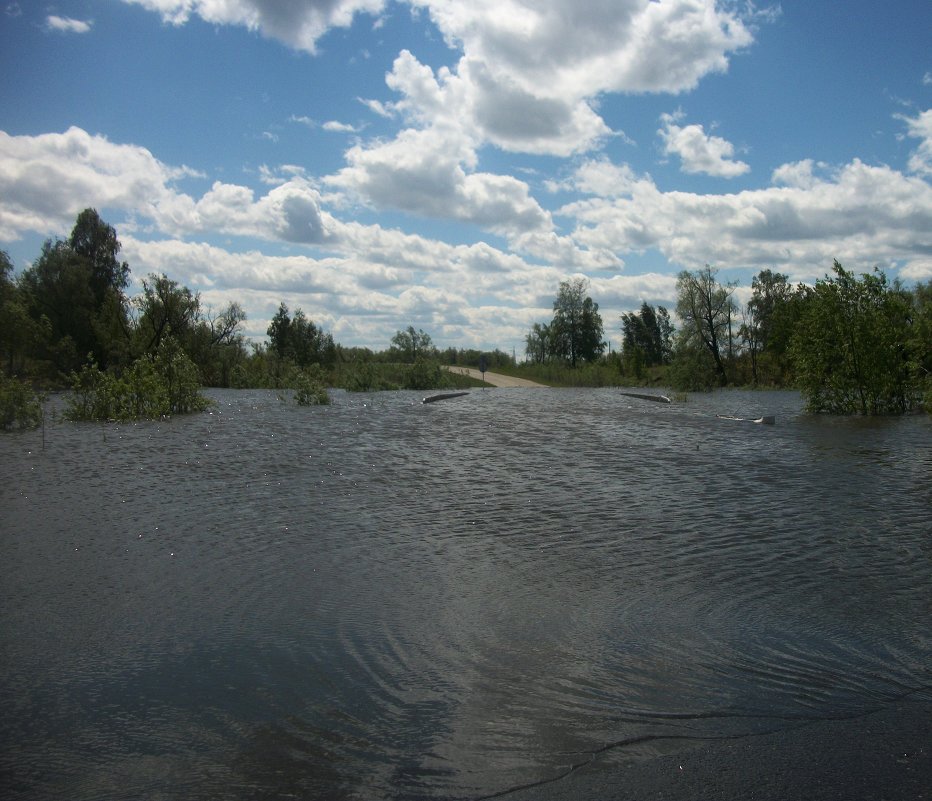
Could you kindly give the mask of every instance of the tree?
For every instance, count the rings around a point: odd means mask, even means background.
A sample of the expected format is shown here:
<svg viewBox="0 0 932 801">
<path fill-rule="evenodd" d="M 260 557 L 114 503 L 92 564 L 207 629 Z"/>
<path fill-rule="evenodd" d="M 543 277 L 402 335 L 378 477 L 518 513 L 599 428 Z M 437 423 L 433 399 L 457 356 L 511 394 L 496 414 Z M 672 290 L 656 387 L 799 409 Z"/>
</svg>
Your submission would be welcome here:
<svg viewBox="0 0 932 801">
<path fill-rule="evenodd" d="M 232 301 L 215 314 L 209 309 L 199 315 L 186 350 L 201 372 L 202 379 L 206 385 L 226 387 L 231 385 L 235 368 L 246 359 L 246 348 L 241 328 L 246 319 L 246 313 L 239 303 Z"/>
<path fill-rule="evenodd" d="M 550 327 L 546 324 L 534 323 L 531 329 L 525 338 L 526 344 L 526 354 L 534 363 L 541 364 L 545 362 L 549 355 L 549 345 L 551 334 Z"/>
<path fill-rule="evenodd" d="M 412 325 L 405 330 L 396 332 L 391 341 L 391 349 L 403 362 L 414 363 L 420 358 L 432 354 L 434 350 L 431 337 L 421 329 L 416 331 Z"/>
<path fill-rule="evenodd" d="M 121 247 L 114 229 L 102 221 L 92 208 L 80 213 L 68 241 L 46 240 L 39 257 L 22 276 L 19 283 L 29 315 L 37 322 L 46 317 L 50 328 L 52 346 L 50 353 L 60 370 L 69 370 L 81 363 L 89 352 L 102 366 L 119 363 L 127 351 L 129 332 L 126 299 L 123 291 L 127 284 L 129 267 L 115 258 Z"/>
<path fill-rule="evenodd" d="M 932 412 L 932 281 L 917 284 L 912 296 L 912 334 L 910 344 L 911 370 L 917 386 L 924 388 L 924 407 L 928 412 Z"/>
<path fill-rule="evenodd" d="M 743 312 L 743 321 L 739 334 L 746 347 L 750 358 L 753 382 L 757 384 L 761 378 L 762 368 L 768 366 L 777 373 L 776 378 L 782 377 L 781 358 L 785 352 L 787 343 L 785 332 L 787 324 L 793 316 L 790 308 L 795 292 L 786 275 L 764 269 L 752 281 L 752 296 Z M 768 365 L 761 364 L 762 356 Z"/>
<path fill-rule="evenodd" d="M 270 346 L 273 351 L 281 360 L 288 356 L 291 340 L 290 332 L 291 320 L 287 305 L 282 301 L 276 313 L 273 317 L 267 330 L 267 335 L 269 336 Z"/>
<path fill-rule="evenodd" d="M 21 368 L 26 354 L 29 350 L 46 343 L 48 335 L 47 321 L 36 321 L 31 318 L 23 301 L 23 296 L 13 278 L 13 265 L 6 251 L 0 251 L 0 360 L 10 377 L 17 372 L 17 367 Z"/>
<path fill-rule="evenodd" d="M 667 310 L 662 306 L 655 308 L 644 301 L 639 311 L 622 314 L 622 323 L 623 339 L 622 343 L 623 359 L 635 373 L 639 373 L 642 366 L 653 366 L 667 363 L 671 357 L 673 329 Z"/>
<path fill-rule="evenodd" d="M 724 387 L 729 381 L 725 362 L 733 356 L 732 322 L 735 306 L 732 295 L 735 284 L 720 285 L 715 277 L 718 271 L 707 265 L 697 272 L 682 271 L 677 278 L 677 314 L 682 322 L 679 347 L 690 349 L 699 346 L 707 350 L 712 359 L 719 384 Z"/>
<path fill-rule="evenodd" d="M 87 208 L 79 214 L 68 241 L 71 251 L 85 258 L 90 268 L 91 287 L 98 305 L 102 304 L 107 293 L 114 292 L 121 294 L 128 284 L 129 268 L 127 263 L 118 261 L 117 256 L 121 248 L 114 228 L 102 220 L 95 209 Z"/>
<path fill-rule="evenodd" d="M 132 300 L 138 313 L 134 337 L 134 349 L 137 356 L 155 354 L 167 338 L 172 338 L 197 368 L 204 383 L 213 386 L 230 386 L 234 369 L 245 357 L 245 349 L 240 329 L 247 316 L 239 303 L 231 302 L 218 313 L 202 312 L 200 295 L 164 275 L 151 275 L 142 282 L 143 292 Z"/>
<path fill-rule="evenodd" d="M 325 332 L 311 321 L 299 307 L 291 317 L 286 304 L 282 301 L 267 330 L 270 341 L 270 347 L 280 360 L 290 360 L 300 367 L 304 368 L 314 364 L 332 365 L 336 357 L 336 349 L 331 335 Z"/>
<path fill-rule="evenodd" d="M 164 275 L 150 274 L 142 283 L 143 293 L 132 300 L 138 314 L 136 329 L 138 350 L 145 354 L 153 354 L 158 350 L 163 340 L 170 336 L 183 345 L 190 344 L 197 323 L 200 317 L 200 300 L 197 294 Z"/>
<path fill-rule="evenodd" d="M 598 313 L 598 304 L 585 294 L 588 288 L 588 280 L 581 278 L 577 278 L 570 281 L 561 281 L 558 295 L 553 304 L 554 314 L 550 327 L 551 333 L 551 347 L 553 354 L 568 361 L 575 368 L 578 361 L 590 361 L 596 359 L 604 350 L 602 318 Z"/>
<path fill-rule="evenodd" d="M 791 350 L 799 384 L 810 410 L 842 414 L 858 413 L 867 414 L 904 413 L 920 403 L 922 385 L 915 372 L 914 305 L 909 295 L 896 286 L 889 287 L 884 273 L 878 270 L 859 279 L 835 261 L 832 276 L 819 280 L 809 294 L 800 322 L 792 339 Z"/>
<path fill-rule="evenodd" d="M 93 323 L 96 311 L 93 293 L 91 289 L 90 268 L 85 259 L 77 254 L 64 242 L 47 240 L 38 259 L 21 275 L 20 284 L 31 318 L 38 323 L 44 318 L 48 323 L 51 341 L 55 345 L 49 354 L 59 369 L 66 372 L 78 366 L 89 352 L 99 358 L 103 349 L 97 338 Z"/>
<path fill-rule="evenodd" d="M 325 332 L 306 316 L 299 307 L 295 312 L 290 325 L 291 346 L 293 357 L 297 364 L 303 368 L 315 364 L 332 364 L 335 356 L 335 348 L 331 335 Z"/>
<path fill-rule="evenodd" d="M 660 337 L 661 359 L 661 364 L 668 364 L 672 361 L 673 355 L 673 347 L 675 335 L 675 329 L 671 320 L 667 309 L 662 306 L 657 306 L 657 321 Z"/>
<path fill-rule="evenodd" d="M 14 290 L 13 275 L 14 267 L 9 255 L 6 251 L 0 250 L 0 302 L 6 299 L 7 295 Z"/>
</svg>

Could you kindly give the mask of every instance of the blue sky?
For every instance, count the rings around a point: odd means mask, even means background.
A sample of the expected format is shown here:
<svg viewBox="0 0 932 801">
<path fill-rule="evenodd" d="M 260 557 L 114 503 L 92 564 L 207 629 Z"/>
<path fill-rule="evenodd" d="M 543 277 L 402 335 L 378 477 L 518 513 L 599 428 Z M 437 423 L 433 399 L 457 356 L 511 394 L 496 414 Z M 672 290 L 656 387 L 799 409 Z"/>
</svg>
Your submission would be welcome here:
<svg viewBox="0 0 932 801">
<path fill-rule="evenodd" d="M 247 334 L 259 341 L 280 301 L 302 309 L 343 344 L 385 349 L 395 331 L 413 324 L 442 345 L 523 351 L 524 336 L 533 323 L 547 321 L 560 280 L 584 275 L 603 316 L 607 337 L 618 343 L 620 314 L 649 302 L 674 306 L 676 272 L 710 263 L 746 297 L 752 276 L 766 267 L 810 283 L 830 271 L 833 258 L 860 272 L 878 265 L 907 282 L 932 280 L 932 4 L 925 0 L 753 3 L 730 0 L 294 0 L 62 0 L 52 3 L 0 0 L 0 242 L 20 270 L 35 260 L 45 238 L 67 235 L 79 210 L 93 205 L 117 230 L 135 281 L 161 272 L 200 293 L 204 305 L 215 309 L 234 299 L 247 309 Z"/>
</svg>

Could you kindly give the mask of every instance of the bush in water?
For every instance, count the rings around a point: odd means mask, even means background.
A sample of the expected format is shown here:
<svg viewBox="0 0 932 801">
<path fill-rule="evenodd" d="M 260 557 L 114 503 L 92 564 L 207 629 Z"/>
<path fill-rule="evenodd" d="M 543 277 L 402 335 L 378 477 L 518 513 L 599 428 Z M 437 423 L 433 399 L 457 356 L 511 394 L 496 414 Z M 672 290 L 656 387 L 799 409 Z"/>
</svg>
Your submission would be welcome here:
<svg viewBox="0 0 932 801">
<path fill-rule="evenodd" d="M 64 413 L 69 420 L 125 420 L 148 419 L 205 410 L 211 402 L 199 392 L 200 384 L 197 369 L 174 339 L 165 338 L 154 355 L 139 358 L 120 376 L 102 371 L 93 361 L 71 376 L 73 394 Z"/>
<path fill-rule="evenodd" d="M 38 428 L 41 424 L 43 419 L 43 396 L 35 392 L 29 384 L 13 377 L 8 378 L 0 373 L 0 429 L 7 431 L 18 429 L 26 430 Z"/>
<path fill-rule="evenodd" d="M 294 380 L 295 393 L 294 397 L 296 402 L 301 406 L 320 405 L 326 405 L 330 403 L 329 395 L 324 380 L 323 372 L 319 364 L 314 364 L 299 373 Z"/>
</svg>

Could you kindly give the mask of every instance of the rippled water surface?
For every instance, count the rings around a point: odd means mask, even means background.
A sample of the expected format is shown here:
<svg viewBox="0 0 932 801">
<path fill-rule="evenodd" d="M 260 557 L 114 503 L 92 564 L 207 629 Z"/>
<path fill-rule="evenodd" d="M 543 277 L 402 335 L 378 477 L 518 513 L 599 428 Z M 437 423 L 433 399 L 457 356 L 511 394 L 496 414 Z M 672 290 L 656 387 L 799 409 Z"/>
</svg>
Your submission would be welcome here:
<svg viewBox="0 0 932 801">
<path fill-rule="evenodd" d="M 0 795 L 20 799 L 112 799 L 131 798 L 476 799 L 557 776 L 577 764 L 643 759 L 702 738 L 768 731 L 806 719 L 854 715 L 929 689 L 932 606 L 932 432 L 928 418 L 865 420 L 806 416 L 796 393 L 718 393 L 667 406 L 624 397 L 616 390 L 498 390 L 422 406 L 418 393 L 335 394 L 332 407 L 300 408 L 265 392 L 218 391 L 212 413 L 137 425 L 51 424 L 40 433 L 0 437 L 0 656 Z M 717 419 L 715 413 L 777 416 L 774 427 Z"/>
</svg>

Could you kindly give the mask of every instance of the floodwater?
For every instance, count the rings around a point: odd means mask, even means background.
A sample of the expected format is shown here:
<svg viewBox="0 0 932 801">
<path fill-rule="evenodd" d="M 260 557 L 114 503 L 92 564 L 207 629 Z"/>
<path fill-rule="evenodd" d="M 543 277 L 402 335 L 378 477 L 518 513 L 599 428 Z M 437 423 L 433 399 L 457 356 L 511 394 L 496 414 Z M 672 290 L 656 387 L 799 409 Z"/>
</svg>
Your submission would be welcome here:
<svg viewBox="0 0 932 801">
<path fill-rule="evenodd" d="M 867 420 L 806 415 L 796 393 L 723 392 L 665 405 L 624 397 L 616 390 L 497 389 L 421 406 L 419 393 L 335 394 L 331 407 L 301 408 L 264 391 L 216 391 L 211 413 L 137 425 L 51 423 L 41 432 L 0 437 L 0 793 L 4 799 L 477 799 L 560 776 L 579 764 L 594 769 L 689 747 L 708 738 L 750 735 L 817 719 L 853 716 L 929 692 L 932 685 L 932 428 L 929 417 Z M 750 417 L 774 413 L 774 427 L 717 418 L 716 413 Z"/>
</svg>

